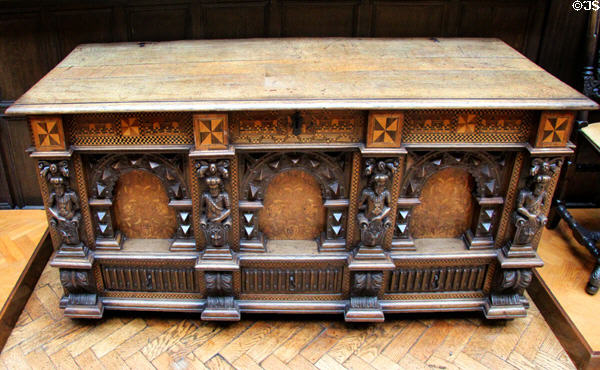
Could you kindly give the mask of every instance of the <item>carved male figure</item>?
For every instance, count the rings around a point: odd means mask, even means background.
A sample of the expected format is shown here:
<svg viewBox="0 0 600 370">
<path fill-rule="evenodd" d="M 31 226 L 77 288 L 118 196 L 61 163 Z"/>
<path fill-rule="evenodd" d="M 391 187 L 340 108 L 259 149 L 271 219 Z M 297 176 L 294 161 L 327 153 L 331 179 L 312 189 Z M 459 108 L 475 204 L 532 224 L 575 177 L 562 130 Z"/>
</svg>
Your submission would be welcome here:
<svg viewBox="0 0 600 370">
<path fill-rule="evenodd" d="M 46 178 L 51 187 L 51 191 L 48 201 L 48 209 L 52 216 L 50 223 L 60 234 L 64 244 L 71 245 L 76 245 L 80 243 L 79 232 L 79 227 L 81 216 L 79 199 L 76 193 L 68 188 L 66 184 L 69 175 L 67 161 L 57 163 L 40 162 L 40 172 L 42 176 Z"/>
<path fill-rule="evenodd" d="M 516 227 L 515 235 L 513 245 L 525 245 L 530 244 L 538 230 L 546 224 L 547 219 L 543 212 L 546 194 L 548 185 L 554 173 L 559 167 L 558 163 L 550 162 L 537 158 L 532 162 L 531 177 L 533 190 L 526 188 L 520 191 L 517 201 L 517 208 L 514 214 L 514 223 Z"/>
<path fill-rule="evenodd" d="M 387 187 L 390 176 L 396 169 L 397 163 L 393 162 L 388 162 L 381 160 L 377 162 L 372 159 L 366 161 L 365 175 L 369 176 L 369 185 L 363 189 L 359 202 L 359 211 L 361 211 L 357 216 L 358 222 L 361 232 L 361 241 L 363 245 L 373 247 L 381 244 L 384 235 L 386 231 L 391 225 L 391 221 L 388 216 L 390 211 L 391 195 Z"/>
<path fill-rule="evenodd" d="M 228 161 L 222 161 L 218 162 L 200 162 L 197 166 L 197 173 L 200 178 L 204 178 L 208 190 L 202 194 L 201 201 L 201 206 L 204 211 L 201 216 L 200 221 L 201 226 L 205 234 L 207 245 L 218 247 L 225 246 L 228 242 L 228 237 L 231 226 L 230 207 L 230 201 L 229 196 L 224 187 L 223 179 L 228 177 Z"/>
</svg>

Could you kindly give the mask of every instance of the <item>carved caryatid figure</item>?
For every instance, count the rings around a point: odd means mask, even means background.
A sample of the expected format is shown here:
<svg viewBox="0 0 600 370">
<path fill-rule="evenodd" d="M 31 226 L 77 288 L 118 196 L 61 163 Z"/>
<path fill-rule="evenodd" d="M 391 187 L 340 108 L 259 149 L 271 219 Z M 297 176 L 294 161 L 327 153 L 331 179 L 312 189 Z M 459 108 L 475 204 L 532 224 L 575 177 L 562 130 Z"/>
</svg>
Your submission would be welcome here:
<svg viewBox="0 0 600 370">
<path fill-rule="evenodd" d="M 391 210 L 390 206 L 392 201 L 390 193 L 387 186 L 390 179 L 390 175 L 394 173 L 398 165 L 398 161 L 388 160 L 380 160 L 368 159 L 366 162 L 365 175 L 369 177 L 369 183 L 363 190 L 359 202 L 359 212 L 357 216 L 359 227 L 361 231 L 361 242 L 363 246 L 372 247 L 381 245 L 385 233 L 391 226 L 391 221 L 388 216 Z"/>
<path fill-rule="evenodd" d="M 540 228 L 546 224 L 547 218 L 543 213 L 548 185 L 553 176 L 560 166 L 560 161 L 547 161 L 537 158 L 533 160 L 530 176 L 530 186 L 521 190 L 517 200 L 517 208 L 514 214 L 514 222 L 516 229 L 513 244 L 515 246 L 522 246 L 529 245 Z"/>
<path fill-rule="evenodd" d="M 230 206 L 229 194 L 225 191 L 224 180 L 229 177 L 229 160 L 217 161 L 208 162 L 204 161 L 196 163 L 196 169 L 198 177 L 204 180 L 208 190 L 203 193 L 201 199 L 201 206 L 203 210 L 200 220 L 200 224 L 205 235 L 207 246 L 220 247 L 227 245 L 229 233 L 231 227 Z"/>
<path fill-rule="evenodd" d="M 69 170 L 67 161 L 63 161 L 56 163 L 41 161 L 39 164 L 40 174 L 48 182 L 50 189 L 50 193 L 48 201 L 48 209 L 52 216 L 50 223 L 59 233 L 64 244 L 69 245 L 76 245 L 80 244 L 79 227 L 81 216 L 80 211 L 80 205 L 78 195 L 68 187 Z"/>
</svg>

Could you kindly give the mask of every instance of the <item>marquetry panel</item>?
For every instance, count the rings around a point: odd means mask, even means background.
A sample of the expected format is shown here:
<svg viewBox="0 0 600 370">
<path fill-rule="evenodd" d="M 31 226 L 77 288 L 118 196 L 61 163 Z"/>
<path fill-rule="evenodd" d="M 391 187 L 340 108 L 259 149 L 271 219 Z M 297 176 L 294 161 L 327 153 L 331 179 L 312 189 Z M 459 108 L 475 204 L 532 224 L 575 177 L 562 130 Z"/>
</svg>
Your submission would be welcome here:
<svg viewBox="0 0 600 370">
<path fill-rule="evenodd" d="M 560 147 L 565 146 L 569 139 L 573 124 L 574 118 L 574 112 L 543 112 L 541 116 L 535 144 L 536 147 Z"/>
<path fill-rule="evenodd" d="M 202 150 L 205 149 L 223 149 L 227 148 L 229 142 L 228 135 L 228 119 L 227 114 L 197 114 L 193 116 L 194 129 L 194 133 L 196 149 Z"/>
<path fill-rule="evenodd" d="M 420 204 L 415 207 L 412 212 L 410 227 L 414 238 L 453 238 L 460 237 L 471 225 L 475 204 L 473 194 L 473 179 L 469 173 L 463 169 L 457 168 L 447 168 L 432 175 L 425 184 L 421 193 Z"/>
<path fill-rule="evenodd" d="M 404 112 L 404 123 L 402 133 L 402 143 L 524 143 L 529 141 L 531 133 L 536 121 L 536 113 L 527 111 L 499 111 L 495 110 L 485 111 L 457 110 L 416 110 Z"/>
<path fill-rule="evenodd" d="M 313 268 L 242 268 L 242 293 L 252 293 L 256 294 L 269 293 L 277 294 L 300 293 L 340 293 L 342 290 L 343 268 L 340 266 L 329 266 L 331 267 Z"/>
<path fill-rule="evenodd" d="M 342 143 L 359 142 L 363 140 L 365 118 L 363 112 L 349 111 L 304 111 L 297 114 L 287 111 L 261 111 L 257 112 L 232 112 L 230 118 L 230 138 L 232 143 L 243 144 L 288 143 Z"/>
<path fill-rule="evenodd" d="M 63 127 L 63 123 L 61 117 L 31 117 L 30 122 L 34 144 L 38 151 L 47 151 L 66 150 L 66 145 Z"/>
<path fill-rule="evenodd" d="M 472 291 L 476 291 L 483 290 L 487 271 L 487 265 L 478 265 L 476 266 L 451 266 L 437 267 L 415 268 L 400 268 L 392 271 L 386 289 L 386 293 L 403 293 L 426 292 Z"/>
<path fill-rule="evenodd" d="M 134 170 L 120 176 L 115 189 L 114 202 L 114 217 L 118 230 L 122 231 L 129 238 L 169 239 L 173 236 L 177 228 L 177 220 L 174 208 L 168 206 L 169 198 L 162 183 L 158 177 L 143 170 Z"/>
<path fill-rule="evenodd" d="M 324 230 L 326 212 L 323 203 L 320 185 L 312 175 L 304 171 L 296 170 L 290 170 L 276 175 L 270 183 L 265 194 L 264 207 L 259 213 L 259 228 L 269 239 L 300 240 L 313 240 Z"/>
<path fill-rule="evenodd" d="M 404 116 L 402 113 L 370 113 L 368 120 L 367 138 L 366 145 L 369 147 L 396 147 L 400 146 L 402 129 Z"/>
<path fill-rule="evenodd" d="M 110 291 L 162 292 L 192 293 L 199 291 L 199 285 L 197 281 L 195 268 L 140 266 L 114 266 L 102 264 L 100 268 L 104 289 Z"/>
<path fill-rule="evenodd" d="M 161 145 L 173 145 L 194 144 L 193 131 L 191 121 L 191 115 L 183 113 L 168 113 L 164 114 L 146 113 L 138 114 L 92 114 L 71 116 L 66 119 L 66 129 L 70 144 L 78 146 L 125 145 L 146 145 L 150 144 Z"/>
</svg>

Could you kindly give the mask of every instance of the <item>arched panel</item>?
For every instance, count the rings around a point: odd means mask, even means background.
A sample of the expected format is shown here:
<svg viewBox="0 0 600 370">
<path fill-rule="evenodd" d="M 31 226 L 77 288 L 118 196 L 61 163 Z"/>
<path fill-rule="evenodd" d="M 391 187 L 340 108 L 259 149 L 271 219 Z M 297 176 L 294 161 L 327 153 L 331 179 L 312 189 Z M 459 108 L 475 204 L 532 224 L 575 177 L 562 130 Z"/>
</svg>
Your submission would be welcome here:
<svg viewBox="0 0 600 370">
<path fill-rule="evenodd" d="M 264 207 L 259 214 L 259 226 L 263 233 L 271 240 L 311 240 L 317 237 L 324 231 L 325 219 L 325 210 L 319 184 L 312 175 L 302 170 L 290 170 L 276 175 L 271 181 L 265 193 Z"/>
<path fill-rule="evenodd" d="M 417 238 L 457 238 L 467 231 L 471 225 L 476 202 L 472 194 L 474 185 L 473 177 L 464 169 L 454 167 L 445 169 L 431 175 L 422 188 L 420 200 L 421 204 L 414 208 L 411 221 L 412 237 Z"/>
<path fill-rule="evenodd" d="M 173 236 L 177 227 L 177 222 L 175 210 L 168 206 L 169 198 L 159 178 L 152 174 L 142 170 L 133 170 L 121 175 L 115 187 L 113 204 L 114 210 L 114 216 L 117 226 L 128 238 L 167 239 Z"/>
</svg>

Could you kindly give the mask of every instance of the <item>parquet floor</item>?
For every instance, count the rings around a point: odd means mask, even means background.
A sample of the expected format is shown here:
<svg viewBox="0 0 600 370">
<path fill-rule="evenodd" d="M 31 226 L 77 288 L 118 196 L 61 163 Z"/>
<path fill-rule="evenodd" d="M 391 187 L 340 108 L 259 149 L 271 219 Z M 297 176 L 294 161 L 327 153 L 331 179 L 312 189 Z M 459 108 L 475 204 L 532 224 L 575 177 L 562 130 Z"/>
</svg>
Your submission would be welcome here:
<svg viewBox="0 0 600 370">
<path fill-rule="evenodd" d="M 114 369 L 182 369 L 191 368 L 228 369 L 232 368 L 267 369 L 401 369 L 473 369 L 482 368 L 505 369 L 573 369 L 573 365 L 534 305 L 526 318 L 503 322 L 486 322 L 476 313 L 469 315 L 389 316 L 385 323 L 374 325 L 350 325 L 343 322 L 342 315 L 325 317 L 273 316 L 243 316 L 242 322 L 223 324 L 202 322 L 194 315 L 179 316 L 174 314 L 160 313 L 107 312 L 100 322 L 78 321 L 63 318 L 57 304 L 62 291 L 56 269 L 47 267 L 0 356 L 0 368 L 17 369 L 25 368 Z"/>
<path fill-rule="evenodd" d="M 0 309 L 4 305 L 10 294 L 17 283 L 24 269 L 38 245 L 48 226 L 45 210 L 5 210 L 0 212 Z"/>
</svg>

